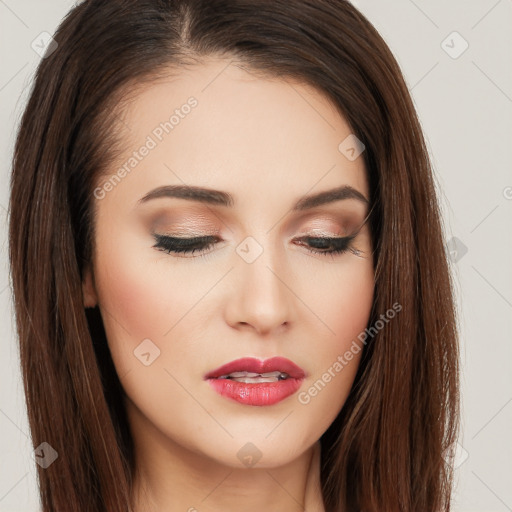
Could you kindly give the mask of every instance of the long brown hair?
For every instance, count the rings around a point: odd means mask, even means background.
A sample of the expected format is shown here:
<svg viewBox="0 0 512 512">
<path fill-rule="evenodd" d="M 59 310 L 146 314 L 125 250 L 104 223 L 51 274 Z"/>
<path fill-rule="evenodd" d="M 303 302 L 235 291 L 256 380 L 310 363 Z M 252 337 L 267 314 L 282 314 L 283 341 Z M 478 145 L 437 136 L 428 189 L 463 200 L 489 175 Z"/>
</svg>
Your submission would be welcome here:
<svg viewBox="0 0 512 512">
<path fill-rule="evenodd" d="M 57 45 L 41 61 L 19 129 L 14 152 L 10 202 L 9 251 L 22 370 L 30 428 L 35 447 L 46 441 L 60 454 L 58 460 L 45 469 L 37 467 L 43 512 L 132 511 L 133 448 L 122 403 L 122 388 L 111 359 L 98 311 L 83 308 L 81 281 L 94 249 L 93 188 L 118 151 L 115 111 L 140 84 L 213 54 L 236 60 L 267 77 L 294 77 L 328 96 L 363 143 L 372 205 L 370 224 L 375 252 L 375 295 L 370 325 L 395 302 L 403 307 L 395 320 L 388 322 L 367 342 L 351 393 L 338 417 L 322 437 L 321 481 L 326 511 L 448 511 L 453 474 L 443 455 L 456 439 L 459 418 L 458 349 L 453 293 L 431 165 L 415 109 L 396 60 L 371 23 L 346 0 L 89 0 L 72 9 L 54 35 Z"/>
</svg>

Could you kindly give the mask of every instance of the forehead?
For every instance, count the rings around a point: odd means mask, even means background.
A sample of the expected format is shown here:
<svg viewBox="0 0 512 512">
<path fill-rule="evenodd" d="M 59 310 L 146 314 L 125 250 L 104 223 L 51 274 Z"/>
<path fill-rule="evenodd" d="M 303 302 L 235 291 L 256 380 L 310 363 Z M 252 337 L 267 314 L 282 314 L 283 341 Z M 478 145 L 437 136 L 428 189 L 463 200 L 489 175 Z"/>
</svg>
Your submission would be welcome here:
<svg viewBox="0 0 512 512">
<path fill-rule="evenodd" d="M 351 128 L 326 95 L 309 85 L 286 78 L 263 77 L 239 66 L 230 60 L 211 58 L 200 64 L 170 70 L 169 76 L 140 86 L 120 114 L 119 136 L 125 151 L 116 164 L 120 166 L 126 163 L 132 154 L 143 146 L 151 147 L 132 169 L 126 182 L 125 193 L 142 192 L 152 186 L 183 183 L 232 191 L 235 195 L 239 193 L 269 198 L 274 194 L 297 197 L 312 191 L 320 191 L 346 183 L 368 196 L 367 184 L 363 158 L 350 161 L 338 148 L 351 133 Z"/>
</svg>

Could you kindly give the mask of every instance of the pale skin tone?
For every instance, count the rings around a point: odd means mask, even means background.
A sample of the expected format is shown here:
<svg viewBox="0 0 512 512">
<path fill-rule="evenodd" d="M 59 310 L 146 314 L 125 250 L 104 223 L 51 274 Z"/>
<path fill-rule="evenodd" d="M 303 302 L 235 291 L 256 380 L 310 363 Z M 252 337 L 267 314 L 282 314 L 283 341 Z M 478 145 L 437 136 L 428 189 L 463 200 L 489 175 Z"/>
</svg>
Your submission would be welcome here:
<svg viewBox="0 0 512 512">
<path fill-rule="evenodd" d="M 127 396 L 125 403 L 135 446 L 138 473 L 133 491 L 136 511 L 188 511 L 211 512 L 238 509 L 246 511 L 324 511 L 320 489 L 320 438 L 341 410 L 350 390 L 360 358 L 360 352 L 305 404 L 298 399 L 346 352 L 368 322 L 374 291 L 372 248 L 368 223 L 364 223 L 369 204 L 355 198 L 339 200 L 300 211 L 291 211 L 294 204 L 303 197 L 347 185 L 369 200 L 369 191 L 363 158 L 347 159 L 337 147 L 353 131 L 325 96 L 311 87 L 291 80 L 260 78 L 225 60 L 210 58 L 202 64 L 182 70 L 175 78 L 146 84 L 122 114 L 119 134 L 127 151 L 109 171 L 110 176 L 141 147 L 159 124 L 194 96 L 198 104 L 159 142 L 140 162 L 101 199 L 95 199 L 96 253 L 84 280 L 84 306 L 99 305 L 115 367 Z M 287 357 L 308 373 L 298 392 L 271 406 L 251 406 L 232 401 L 216 393 L 203 378 L 207 372 L 240 357 Z M 141 202 L 141 198 L 158 187 L 183 184 L 227 192 L 234 198 L 232 207 L 179 198 L 162 197 Z M 156 249 L 154 233 L 178 237 L 217 236 L 217 244 L 189 255 L 169 253 Z M 342 237 L 358 232 L 347 252 L 332 255 L 309 252 L 319 246 L 297 243 L 300 237 Z M 161 354 L 146 366 L 134 355 L 143 340 L 149 339 Z M 247 237 L 252 237 L 249 251 L 263 250 L 250 264 L 236 250 Z M 249 442 L 257 463 L 249 468 L 236 454 Z"/>
</svg>

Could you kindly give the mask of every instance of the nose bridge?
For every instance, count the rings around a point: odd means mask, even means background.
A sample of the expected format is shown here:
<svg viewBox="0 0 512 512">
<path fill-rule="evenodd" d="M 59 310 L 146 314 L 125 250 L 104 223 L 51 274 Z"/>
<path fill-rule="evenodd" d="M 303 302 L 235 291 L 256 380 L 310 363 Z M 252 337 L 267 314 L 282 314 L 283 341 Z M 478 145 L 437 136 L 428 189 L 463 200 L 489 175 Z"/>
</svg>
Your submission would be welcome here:
<svg viewBox="0 0 512 512">
<path fill-rule="evenodd" d="M 236 250 L 240 260 L 237 265 L 236 279 L 237 283 L 234 299 L 236 315 L 235 321 L 252 324 L 257 330 L 269 330 L 290 321 L 291 304 L 292 296 L 288 287 L 285 256 L 279 244 L 271 234 L 264 233 L 246 237 L 239 245 Z"/>
</svg>

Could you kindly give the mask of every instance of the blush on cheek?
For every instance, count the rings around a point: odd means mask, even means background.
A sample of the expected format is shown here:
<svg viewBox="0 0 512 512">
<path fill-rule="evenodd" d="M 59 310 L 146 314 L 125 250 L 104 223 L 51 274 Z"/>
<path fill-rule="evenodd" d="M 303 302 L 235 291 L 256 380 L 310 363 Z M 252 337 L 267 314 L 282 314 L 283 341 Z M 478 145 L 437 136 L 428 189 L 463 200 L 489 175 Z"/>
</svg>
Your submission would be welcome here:
<svg viewBox="0 0 512 512">
<path fill-rule="evenodd" d="M 172 306 L 168 304 L 165 313 L 162 308 L 166 301 L 159 301 L 158 292 L 162 289 L 155 278 L 136 261 L 130 259 L 118 260 L 114 258 L 98 268 L 96 280 L 99 300 L 108 340 L 112 350 L 121 349 L 130 353 L 146 338 L 159 338 L 170 328 L 172 320 L 171 314 Z"/>
<path fill-rule="evenodd" d="M 322 315 L 319 315 L 336 335 L 337 341 L 343 345 L 337 348 L 342 349 L 345 344 L 349 344 L 367 327 L 374 297 L 373 286 L 373 279 L 369 280 L 361 279 L 356 282 L 351 283 L 347 286 L 339 286 L 337 293 L 332 293 L 328 296 L 322 299 L 323 306 L 320 310 Z"/>
<path fill-rule="evenodd" d="M 344 303 L 346 309 L 350 316 L 350 319 L 352 335 L 355 337 L 366 328 L 370 315 L 374 298 L 374 277 L 372 268 L 368 266 L 365 271 L 355 275 L 353 282 L 349 285 L 348 293 L 342 297 L 340 303 Z"/>
</svg>

